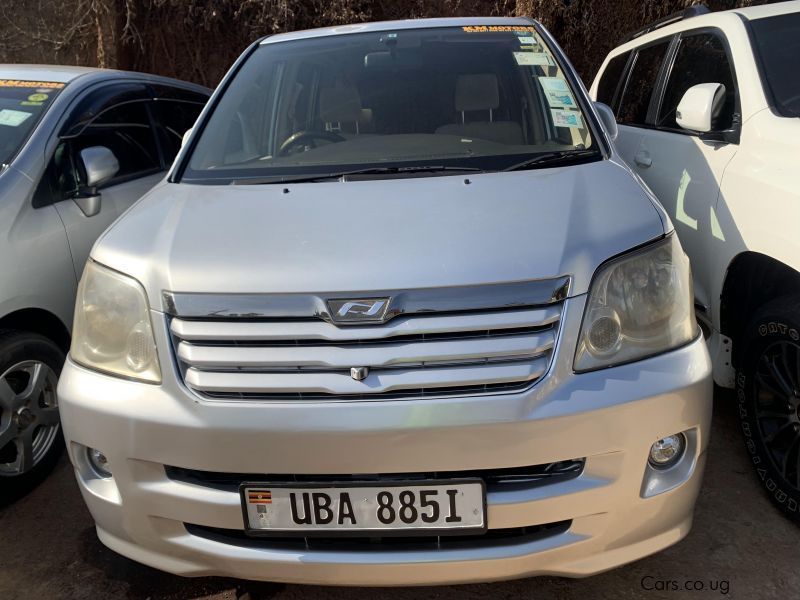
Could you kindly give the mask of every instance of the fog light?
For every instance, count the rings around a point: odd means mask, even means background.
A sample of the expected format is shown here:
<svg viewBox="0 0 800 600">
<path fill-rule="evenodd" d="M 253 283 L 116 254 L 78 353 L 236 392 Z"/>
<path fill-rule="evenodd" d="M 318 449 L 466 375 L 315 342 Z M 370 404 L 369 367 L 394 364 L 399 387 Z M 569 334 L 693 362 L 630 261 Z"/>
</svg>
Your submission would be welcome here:
<svg viewBox="0 0 800 600">
<path fill-rule="evenodd" d="M 92 448 L 87 448 L 87 455 L 89 463 L 97 475 L 103 478 L 110 478 L 112 474 L 109 466 L 107 457 L 99 450 Z"/>
<path fill-rule="evenodd" d="M 686 446 L 686 439 L 683 433 L 670 435 L 656 441 L 651 447 L 649 455 L 649 462 L 654 468 L 663 469 L 673 466 L 680 460 L 684 453 Z"/>
</svg>

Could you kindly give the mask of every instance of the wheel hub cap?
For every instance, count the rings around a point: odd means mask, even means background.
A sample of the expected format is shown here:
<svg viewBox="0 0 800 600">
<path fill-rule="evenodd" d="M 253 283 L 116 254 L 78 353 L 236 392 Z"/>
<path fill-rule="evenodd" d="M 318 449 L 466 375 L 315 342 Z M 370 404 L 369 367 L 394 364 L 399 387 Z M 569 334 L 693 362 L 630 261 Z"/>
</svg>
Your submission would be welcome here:
<svg viewBox="0 0 800 600">
<path fill-rule="evenodd" d="M 27 408 L 23 408 L 17 413 L 16 418 L 17 425 L 20 431 L 27 429 L 30 425 L 34 423 L 36 419 L 33 413 Z"/>
</svg>

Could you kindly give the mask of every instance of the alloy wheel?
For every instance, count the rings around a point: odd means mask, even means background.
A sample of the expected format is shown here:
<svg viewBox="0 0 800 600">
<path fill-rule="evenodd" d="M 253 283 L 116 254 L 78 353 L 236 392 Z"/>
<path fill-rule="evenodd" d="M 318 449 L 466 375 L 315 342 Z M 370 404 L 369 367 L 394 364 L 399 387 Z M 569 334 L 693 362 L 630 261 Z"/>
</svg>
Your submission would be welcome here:
<svg viewBox="0 0 800 600">
<path fill-rule="evenodd" d="M 779 341 L 771 344 L 765 348 L 758 360 L 754 379 L 755 413 L 761 439 L 775 468 L 792 488 L 800 490 L 800 345 L 787 341 Z"/>
<path fill-rule="evenodd" d="M 57 376 L 49 366 L 41 361 L 30 360 L 15 364 L 0 375 L 0 476 L 17 476 L 28 472 L 41 462 L 53 445 L 58 436 L 60 425 L 56 394 Z"/>
</svg>

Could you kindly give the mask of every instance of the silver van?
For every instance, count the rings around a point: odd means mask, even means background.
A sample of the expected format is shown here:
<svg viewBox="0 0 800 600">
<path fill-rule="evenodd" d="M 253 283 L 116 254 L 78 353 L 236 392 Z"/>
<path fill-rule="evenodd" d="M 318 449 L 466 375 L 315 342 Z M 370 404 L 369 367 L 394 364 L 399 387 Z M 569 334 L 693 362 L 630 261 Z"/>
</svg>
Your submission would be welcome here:
<svg viewBox="0 0 800 600">
<path fill-rule="evenodd" d="M 52 467 L 62 448 L 55 386 L 69 346 L 76 286 L 91 247 L 99 234 L 163 177 L 178 150 L 183 132 L 190 128 L 208 98 L 209 90 L 174 80 L 138 74 L 86 68 L 19 65 L 0 65 L 0 491 L 25 488 Z"/>
<path fill-rule="evenodd" d="M 608 107 L 594 104 L 549 32 L 528 18 L 388 21 L 283 34 L 257 41 L 234 65 L 204 110 L 168 176 L 109 229 L 95 245 L 79 286 L 71 350 L 58 389 L 64 431 L 77 480 L 103 543 L 127 557 L 173 573 L 323 584 L 395 585 L 467 582 L 546 574 L 584 577 L 664 549 L 688 534 L 704 465 L 711 413 L 710 360 L 694 318 L 689 264 L 666 213 L 614 151 L 616 125 Z"/>
</svg>

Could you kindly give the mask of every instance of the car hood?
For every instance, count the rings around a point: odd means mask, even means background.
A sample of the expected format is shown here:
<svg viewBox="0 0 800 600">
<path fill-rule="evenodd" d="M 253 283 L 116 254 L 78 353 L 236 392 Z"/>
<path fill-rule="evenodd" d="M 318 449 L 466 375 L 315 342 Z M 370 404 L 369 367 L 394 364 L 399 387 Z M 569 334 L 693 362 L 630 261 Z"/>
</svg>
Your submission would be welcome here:
<svg viewBox="0 0 800 600">
<path fill-rule="evenodd" d="M 669 224 L 655 200 L 638 184 L 627 168 L 609 159 L 577 166 L 511 172 L 361 181 L 255 185 L 199 185 L 163 183 L 153 189 L 106 232 L 93 249 L 94 260 L 139 279 L 147 291 L 153 308 L 160 308 L 162 291 L 210 293 L 270 293 L 351 292 L 476 285 L 552 278 L 565 275 L 571 276 L 570 296 L 586 292 L 595 269 L 606 259 L 663 235 Z"/>
</svg>

